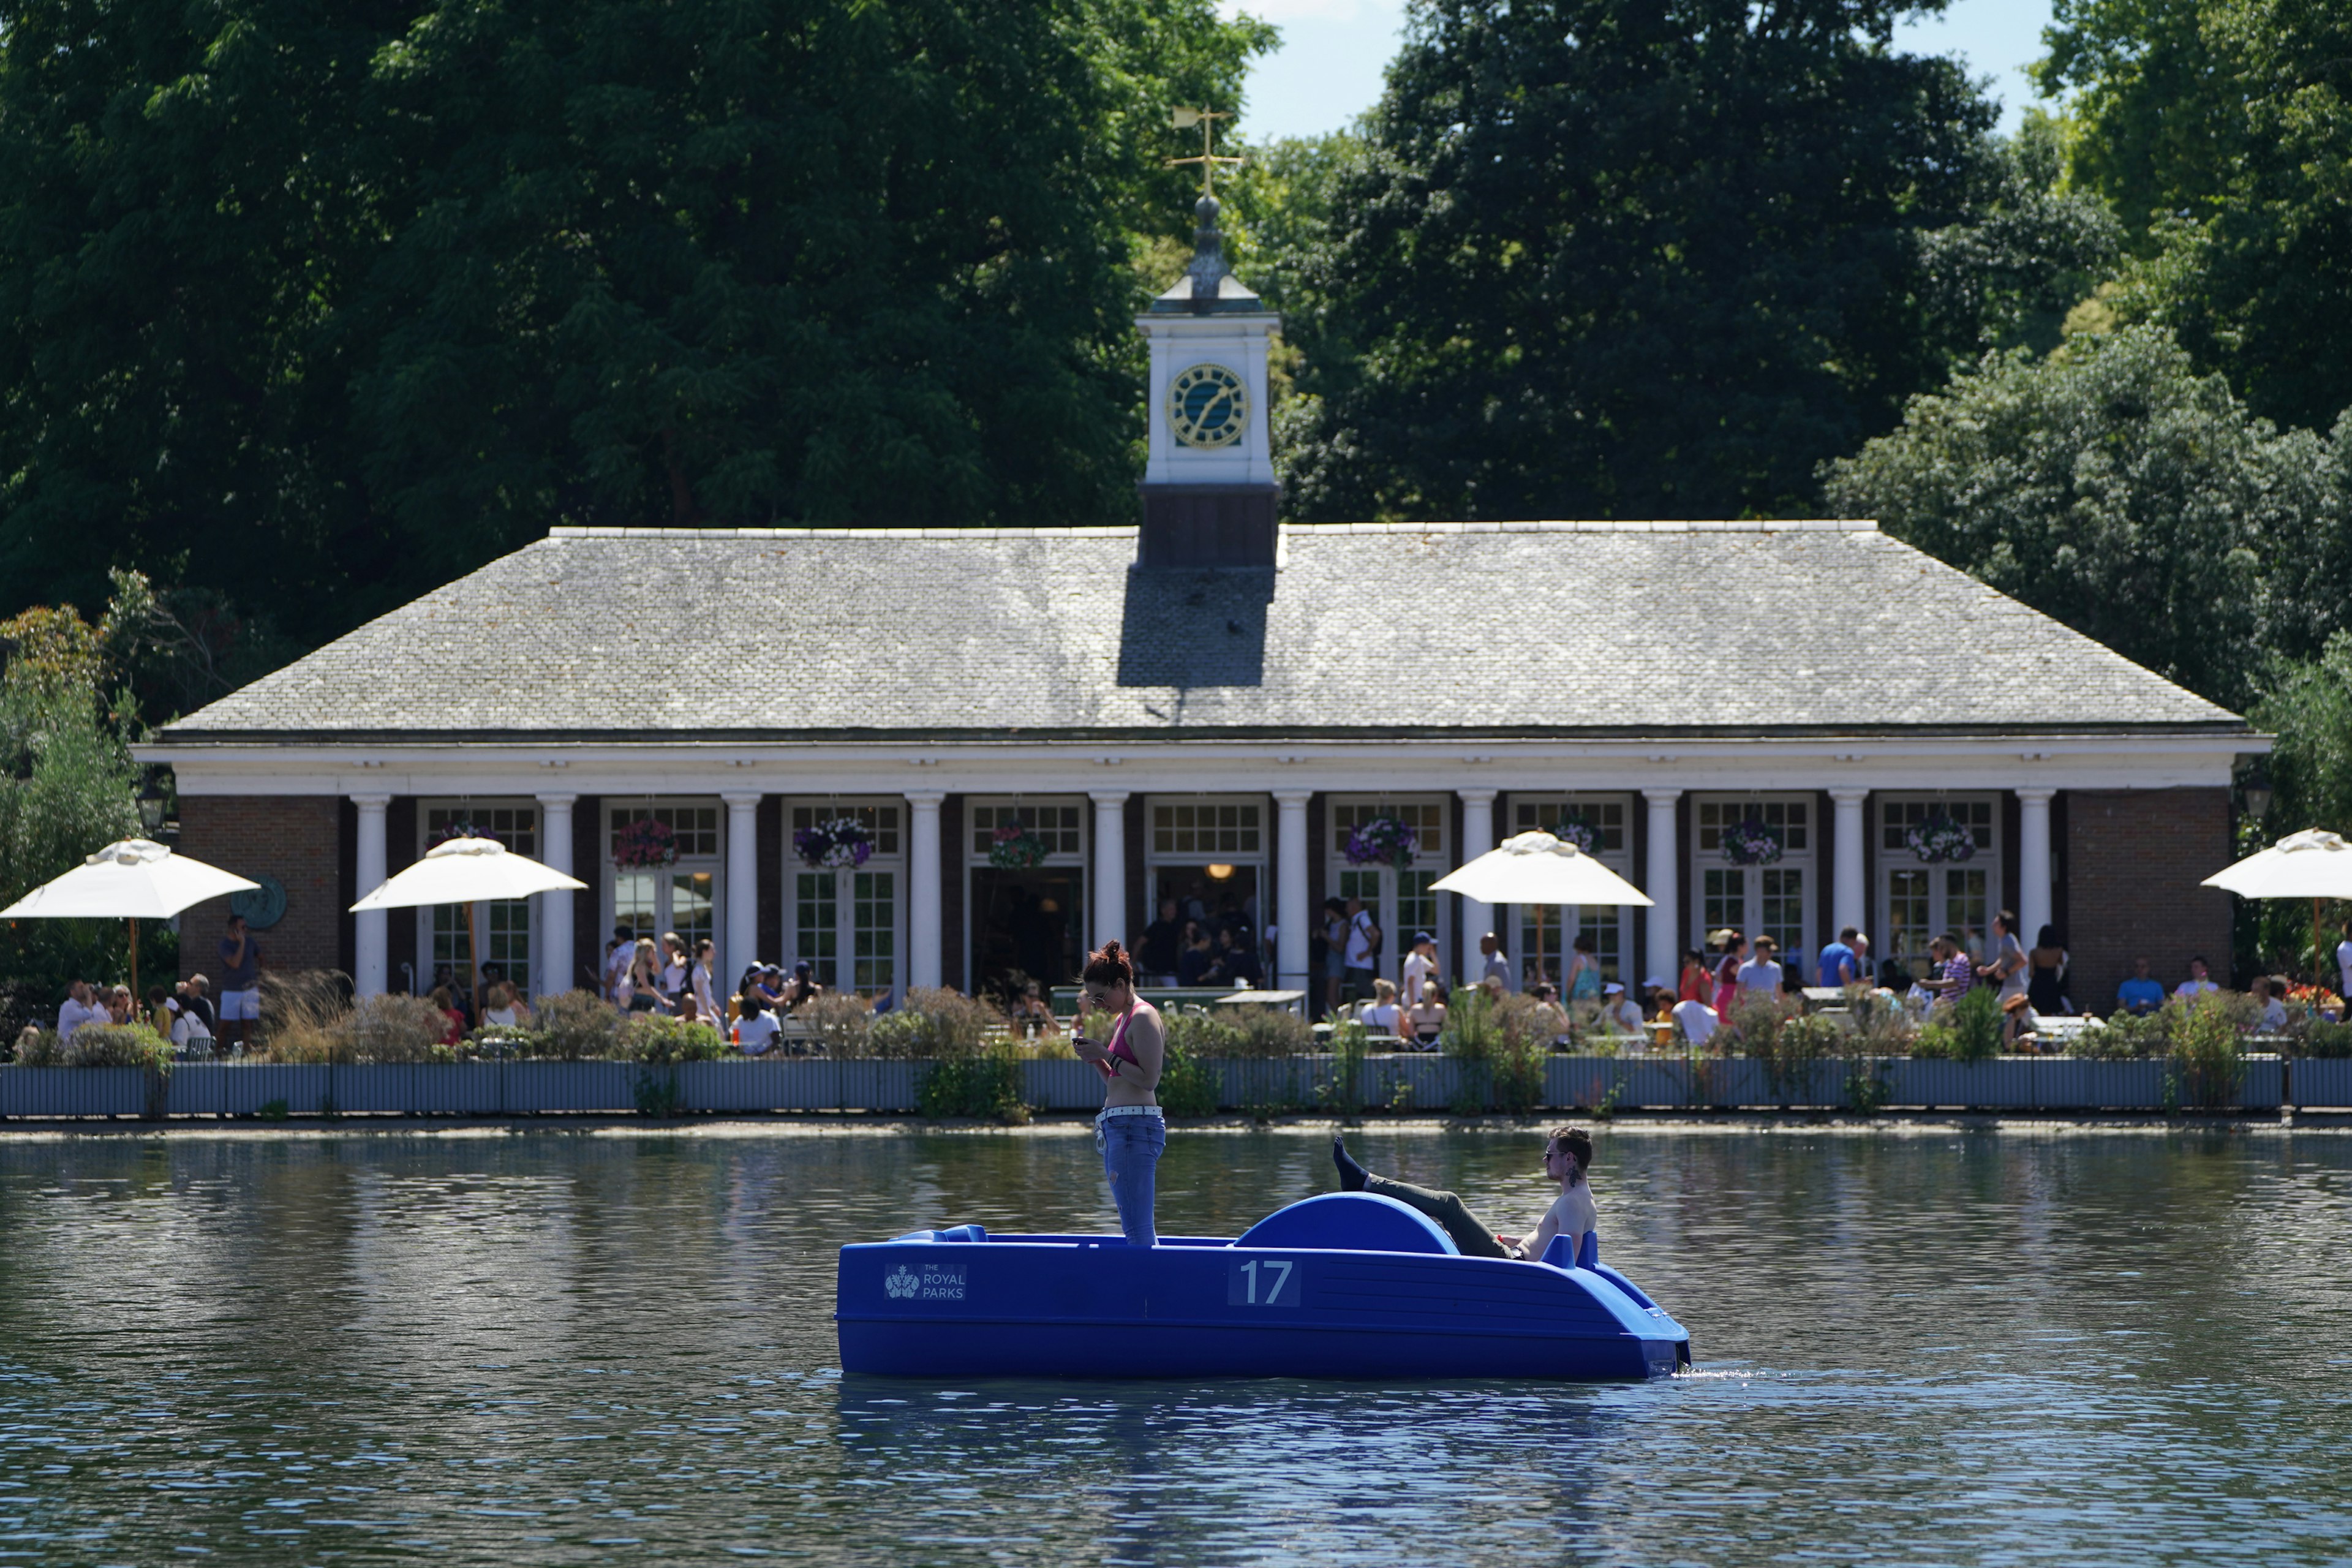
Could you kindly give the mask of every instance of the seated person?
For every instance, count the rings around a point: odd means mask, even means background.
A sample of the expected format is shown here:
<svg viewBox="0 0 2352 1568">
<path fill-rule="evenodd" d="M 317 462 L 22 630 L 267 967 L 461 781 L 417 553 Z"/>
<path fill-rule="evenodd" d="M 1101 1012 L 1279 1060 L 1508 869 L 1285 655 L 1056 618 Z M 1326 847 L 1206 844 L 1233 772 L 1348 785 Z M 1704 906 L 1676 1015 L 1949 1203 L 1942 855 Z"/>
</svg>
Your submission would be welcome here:
<svg viewBox="0 0 2352 1568">
<path fill-rule="evenodd" d="M 1397 1005 L 1395 985 L 1385 979 L 1376 979 L 1374 983 L 1374 999 L 1361 1007 L 1360 1019 L 1372 1033 L 1402 1036 L 1402 1010 Z"/>
<path fill-rule="evenodd" d="M 763 1056 L 773 1047 L 779 1028 L 778 1023 L 763 1000 L 755 994 L 748 994 L 742 999 L 743 1014 L 734 1028 L 735 1039 L 747 1057 Z"/>
<path fill-rule="evenodd" d="M 788 1012 L 824 993 L 824 987 L 813 980 L 814 967 L 808 960 L 796 961 L 791 980 L 783 984 L 777 994 L 768 999 L 778 1004 L 782 1011 Z M 782 971 L 772 968 L 771 972 L 780 975 Z"/>
<path fill-rule="evenodd" d="M 1439 1224 L 1464 1256 L 1539 1260 L 1554 1235 L 1566 1235 L 1570 1261 L 1576 1259 L 1586 1235 L 1597 1229 L 1597 1216 L 1585 1177 L 1592 1154 L 1591 1140 L 1583 1130 L 1565 1127 L 1555 1130 L 1547 1140 L 1543 1156 L 1546 1175 L 1562 1189 L 1531 1232 L 1519 1238 L 1493 1233 L 1454 1193 L 1433 1191 L 1368 1173 L 1346 1152 L 1343 1137 L 1334 1137 L 1333 1154 L 1343 1191 L 1370 1193 L 1404 1203 Z"/>
<path fill-rule="evenodd" d="M 1033 980 L 1027 983 L 1010 1011 L 1010 1019 L 1013 1032 L 1027 1037 L 1054 1032 L 1057 1026 L 1050 1007 L 1044 999 L 1040 984 Z"/>
<path fill-rule="evenodd" d="M 1213 983 L 1214 961 L 1210 937 L 1195 926 L 1183 950 L 1180 954 L 1177 972 L 1179 986 L 1196 987 Z"/>
<path fill-rule="evenodd" d="M 2166 998 L 2161 984 L 2151 976 L 2149 960 L 2143 956 L 2135 960 L 2133 977 L 2124 982 L 2118 988 L 2117 1004 L 2119 1010 L 2135 1015 L 2151 1014 L 2160 1009 Z"/>
<path fill-rule="evenodd" d="M 1602 1024 L 1610 1032 L 1641 1037 L 1644 1032 L 1644 1020 L 1640 1008 L 1621 983 L 1610 982 L 1603 987 Z"/>
<path fill-rule="evenodd" d="M 1555 1045 L 1566 1037 L 1570 1028 L 1570 1018 L 1559 1004 L 1557 987 L 1546 981 L 1533 985 L 1528 994 L 1537 1005 L 1538 1012 L 1549 1015 L 1546 1023 L 1534 1026 L 1538 1031 L 1548 1025 Z"/>
<path fill-rule="evenodd" d="M 2191 957 L 2189 966 L 2189 978 L 2176 987 L 2174 994 L 2184 1000 L 2192 999 L 2200 994 L 2217 993 L 2221 988 L 2210 977 L 2208 963 L 2202 955 Z"/>
<path fill-rule="evenodd" d="M 489 1005 L 484 1016 L 484 1024 L 502 1027 L 517 1027 L 524 1022 L 524 1010 L 519 1004 L 514 984 L 501 981 L 488 988 L 487 995 Z"/>
<path fill-rule="evenodd" d="M 1263 969 L 1257 954 L 1257 943 L 1246 926 L 1223 929 L 1219 935 L 1218 967 L 1226 982 L 1238 985 L 1244 983 L 1254 987 L 1263 984 Z"/>
<path fill-rule="evenodd" d="M 1674 1021 L 1689 1045 L 1695 1048 L 1704 1047 L 1721 1026 L 1719 1016 L 1714 1008 L 1695 1000 L 1678 1002 L 1673 1009 Z"/>
<path fill-rule="evenodd" d="M 430 1002 L 444 1014 L 446 1022 L 440 1044 L 455 1046 L 464 1042 L 467 1030 L 466 1014 L 458 1008 L 453 991 L 446 985 L 436 988 L 430 994 Z"/>
<path fill-rule="evenodd" d="M 2252 983 L 2252 995 L 2260 1011 L 2255 1027 L 2263 1032 L 2277 1032 L 2284 1029 L 2287 1023 L 2287 1014 L 2281 996 L 2284 989 L 2283 984 L 2268 976 L 2257 976 Z"/>
<path fill-rule="evenodd" d="M 1404 1027 L 1399 1034 L 1411 1038 L 1420 1048 L 1434 1048 L 1444 1026 L 1447 1011 L 1436 982 L 1424 982 L 1421 999 L 1405 1012 Z"/>
<path fill-rule="evenodd" d="M 2026 1052 L 2037 1051 L 2040 1021 L 2025 994 L 2020 992 L 2004 998 L 2000 1004 L 2003 1025 L 2002 1047 Z"/>
</svg>

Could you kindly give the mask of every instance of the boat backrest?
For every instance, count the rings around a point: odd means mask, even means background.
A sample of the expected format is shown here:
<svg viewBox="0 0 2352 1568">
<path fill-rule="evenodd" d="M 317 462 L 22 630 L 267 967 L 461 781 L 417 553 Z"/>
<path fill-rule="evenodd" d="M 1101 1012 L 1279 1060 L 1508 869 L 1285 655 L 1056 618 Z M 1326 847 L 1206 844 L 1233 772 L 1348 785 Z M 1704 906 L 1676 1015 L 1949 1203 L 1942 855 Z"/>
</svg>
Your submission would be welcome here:
<svg viewBox="0 0 2352 1568">
<path fill-rule="evenodd" d="M 1568 1237 L 1565 1233 L 1556 1234 L 1548 1245 L 1540 1261 L 1559 1268 L 1577 1267 L 1591 1269 L 1599 1268 L 1598 1231 L 1585 1232 L 1580 1250 L 1572 1266 L 1568 1259 Z"/>
<path fill-rule="evenodd" d="M 897 1241 L 920 1241 L 948 1243 L 963 1243 L 984 1242 L 988 1239 L 984 1227 L 976 1224 L 969 1224 L 942 1230 L 920 1230 L 904 1233 L 890 1239 Z"/>
<path fill-rule="evenodd" d="M 1438 1226 L 1417 1211 L 1394 1199 L 1364 1193 L 1325 1194 L 1290 1205 L 1260 1221 L 1234 1243 L 1236 1247 L 1293 1247 L 1305 1249 L 1357 1250 L 1458 1255 L 1458 1248 Z"/>
</svg>

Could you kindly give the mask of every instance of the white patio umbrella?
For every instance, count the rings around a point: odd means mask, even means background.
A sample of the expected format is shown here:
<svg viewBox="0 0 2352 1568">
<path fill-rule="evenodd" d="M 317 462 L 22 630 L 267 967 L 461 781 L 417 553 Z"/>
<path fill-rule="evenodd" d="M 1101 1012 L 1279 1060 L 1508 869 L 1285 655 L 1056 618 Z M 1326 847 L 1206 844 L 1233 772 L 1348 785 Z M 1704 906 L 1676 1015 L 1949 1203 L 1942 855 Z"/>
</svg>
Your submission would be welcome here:
<svg viewBox="0 0 2352 1568">
<path fill-rule="evenodd" d="M 118 841 L 87 857 L 84 864 L 36 889 L 0 913 L 0 918 L 127 919 L 130 928 L 131 987 L 135 999 L 138 994 L 138 921 L 142 919 L 168 919 L 205 900 L 258 888 L 260 884 L 176 853 L 162 844 L 140 838 Z"/>
<path fill-rule="evenodd" d="M 587 884 L 510 850 L 495 839 L 467 837 L 449 839 L 430 848 L 423 858 L 398 873 L 351 907 L 352 912 L 447 904 L 467 905 L 470 977 L 478 994 L 479 948 L 474 905 L 481 901 L 520 899 L 541 892 L 584 889 Z"/>
<path fill-rule="evenodd" d="M 2308 829 L 2294 834 L 2205 879 L 2203 884 L 2253 899 L 2309 898 L 2313 904 L 2315 952 L 2318 980 L 2324 986 L 2326 970 L 2320 907 L 2324 899 L 2352 900 L 2352 844 L 2326 830 Z"/>
<path fill-rule="evenodd" d="M 1544 908 L 1555 905 L 1653 905 L 1653 900 L 1574 845 L 1540 830 L 1518 834 L 1436 881 L 1432 888 L 1492 904 L 1528 904 L 1536 908 L 1537 942 L 1540 951 Z"/>
</svg>

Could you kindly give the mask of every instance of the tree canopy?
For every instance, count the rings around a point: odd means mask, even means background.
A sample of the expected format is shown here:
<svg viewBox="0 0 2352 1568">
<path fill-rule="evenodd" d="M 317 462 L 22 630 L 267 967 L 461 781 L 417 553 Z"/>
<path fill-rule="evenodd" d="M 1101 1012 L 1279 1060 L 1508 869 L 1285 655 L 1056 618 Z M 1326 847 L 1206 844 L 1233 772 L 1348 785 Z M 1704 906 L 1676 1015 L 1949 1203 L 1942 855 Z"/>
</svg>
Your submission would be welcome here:
<svg viewBox="0 0 2352 1568">
<path fill-rule="evenodd" d="M 2352 403 L 2352 9 L 2334 0 L 2058 0 L 2039 79 L 2046 90 L 2069 94 L 2069 163 L 2077 184 L 2105 198 L 2132 236 L 2137 259 L 2105 294 L 2104 310 L 2122 320 L 2169 325 L 2206 368 L 2222 370 L 2258 411 L 2283 423 L 2324 428 Z"/>
<path fill-rule="evenodd" d="M 1913 399 L 1901 427 L 1825 470 L 1825 499 L 1838 515 L 1874 517 L 1891 532 L 2220 703 L 2242 708 L 2258 689 L 2271 654 L 2313 655 L 2347 619 L 2342 605 L 2347 462 L 2352 452 L 2352 425 L 2329 442 L 2308 431 L 2281 433 L 2244 407 L 2220 375 L 2198 374 L 2186 353 L 2154 327 L 2079 341 L 2063 355 L 1991 354 L 1941 392 Z"/>
<path fill-rule="evenodd" d="M 99 596 L 109 567 L 135 563 L 268 612 L 302 643 L 323 639 L 562 522 L 1081 522 L 1125 512 L 1141 413 L 1128 255 L 1138 232 L 1182 223 L 1187 176 L 1162 169 L 1171 102 L 1232 101 L 1265 27 L 1219 18 L 1210 0 L 364 0 L 323 9 L 286 0 L 182 5 L 14 0 L 0 11 L 0 566 L 17 598 Z"/>
<path fill-rule="evenodd" d="M 1892 424 L 1904 398 L 2037 311 L 2053 325 L 2078 293 L 2052 283 L 2098 260 L 2112 238 L 2095 211 L 2054 224 L 2012 212 L 1999 234 L 1990 221 L 2017 205 L 2060 209 L 2064 199 L 2026 187 L 1990 131 L 1993 110 L 1952 61 L 1895 51 L 1890 0 L 1669 0 L 1636 6 L 1591 0 L 1496 5 L 1478 0 L 1424 0 L 1365 132 L 1362 157 L 1343 162 L 1317 291 L 1324 303 L 1305 392 L 1319 401 L 1286 457 L 1296 513 L 1306 518 L 1746 515 L 1803 512 L 1815 503 L 1814 467 Z"/>
</svg>

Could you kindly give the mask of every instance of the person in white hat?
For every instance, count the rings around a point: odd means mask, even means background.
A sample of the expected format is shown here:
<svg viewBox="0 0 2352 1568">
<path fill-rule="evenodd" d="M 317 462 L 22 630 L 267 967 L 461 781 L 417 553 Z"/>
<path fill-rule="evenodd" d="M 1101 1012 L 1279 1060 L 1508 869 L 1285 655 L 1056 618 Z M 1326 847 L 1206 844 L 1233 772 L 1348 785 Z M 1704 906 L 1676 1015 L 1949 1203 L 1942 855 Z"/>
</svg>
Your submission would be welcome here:
<svg viewBox="0 0 2352 1568">
<path fill-rule="evenodd" d="M 1603 1021 L 1612 1031 L 1630 1033 L 1639 1037 L 1644 1031 L 1644 1023 L 1640 1005 L 1626 993 L 1622 984 L 1609 982 L 1603 987 Z"/>
</svg>

